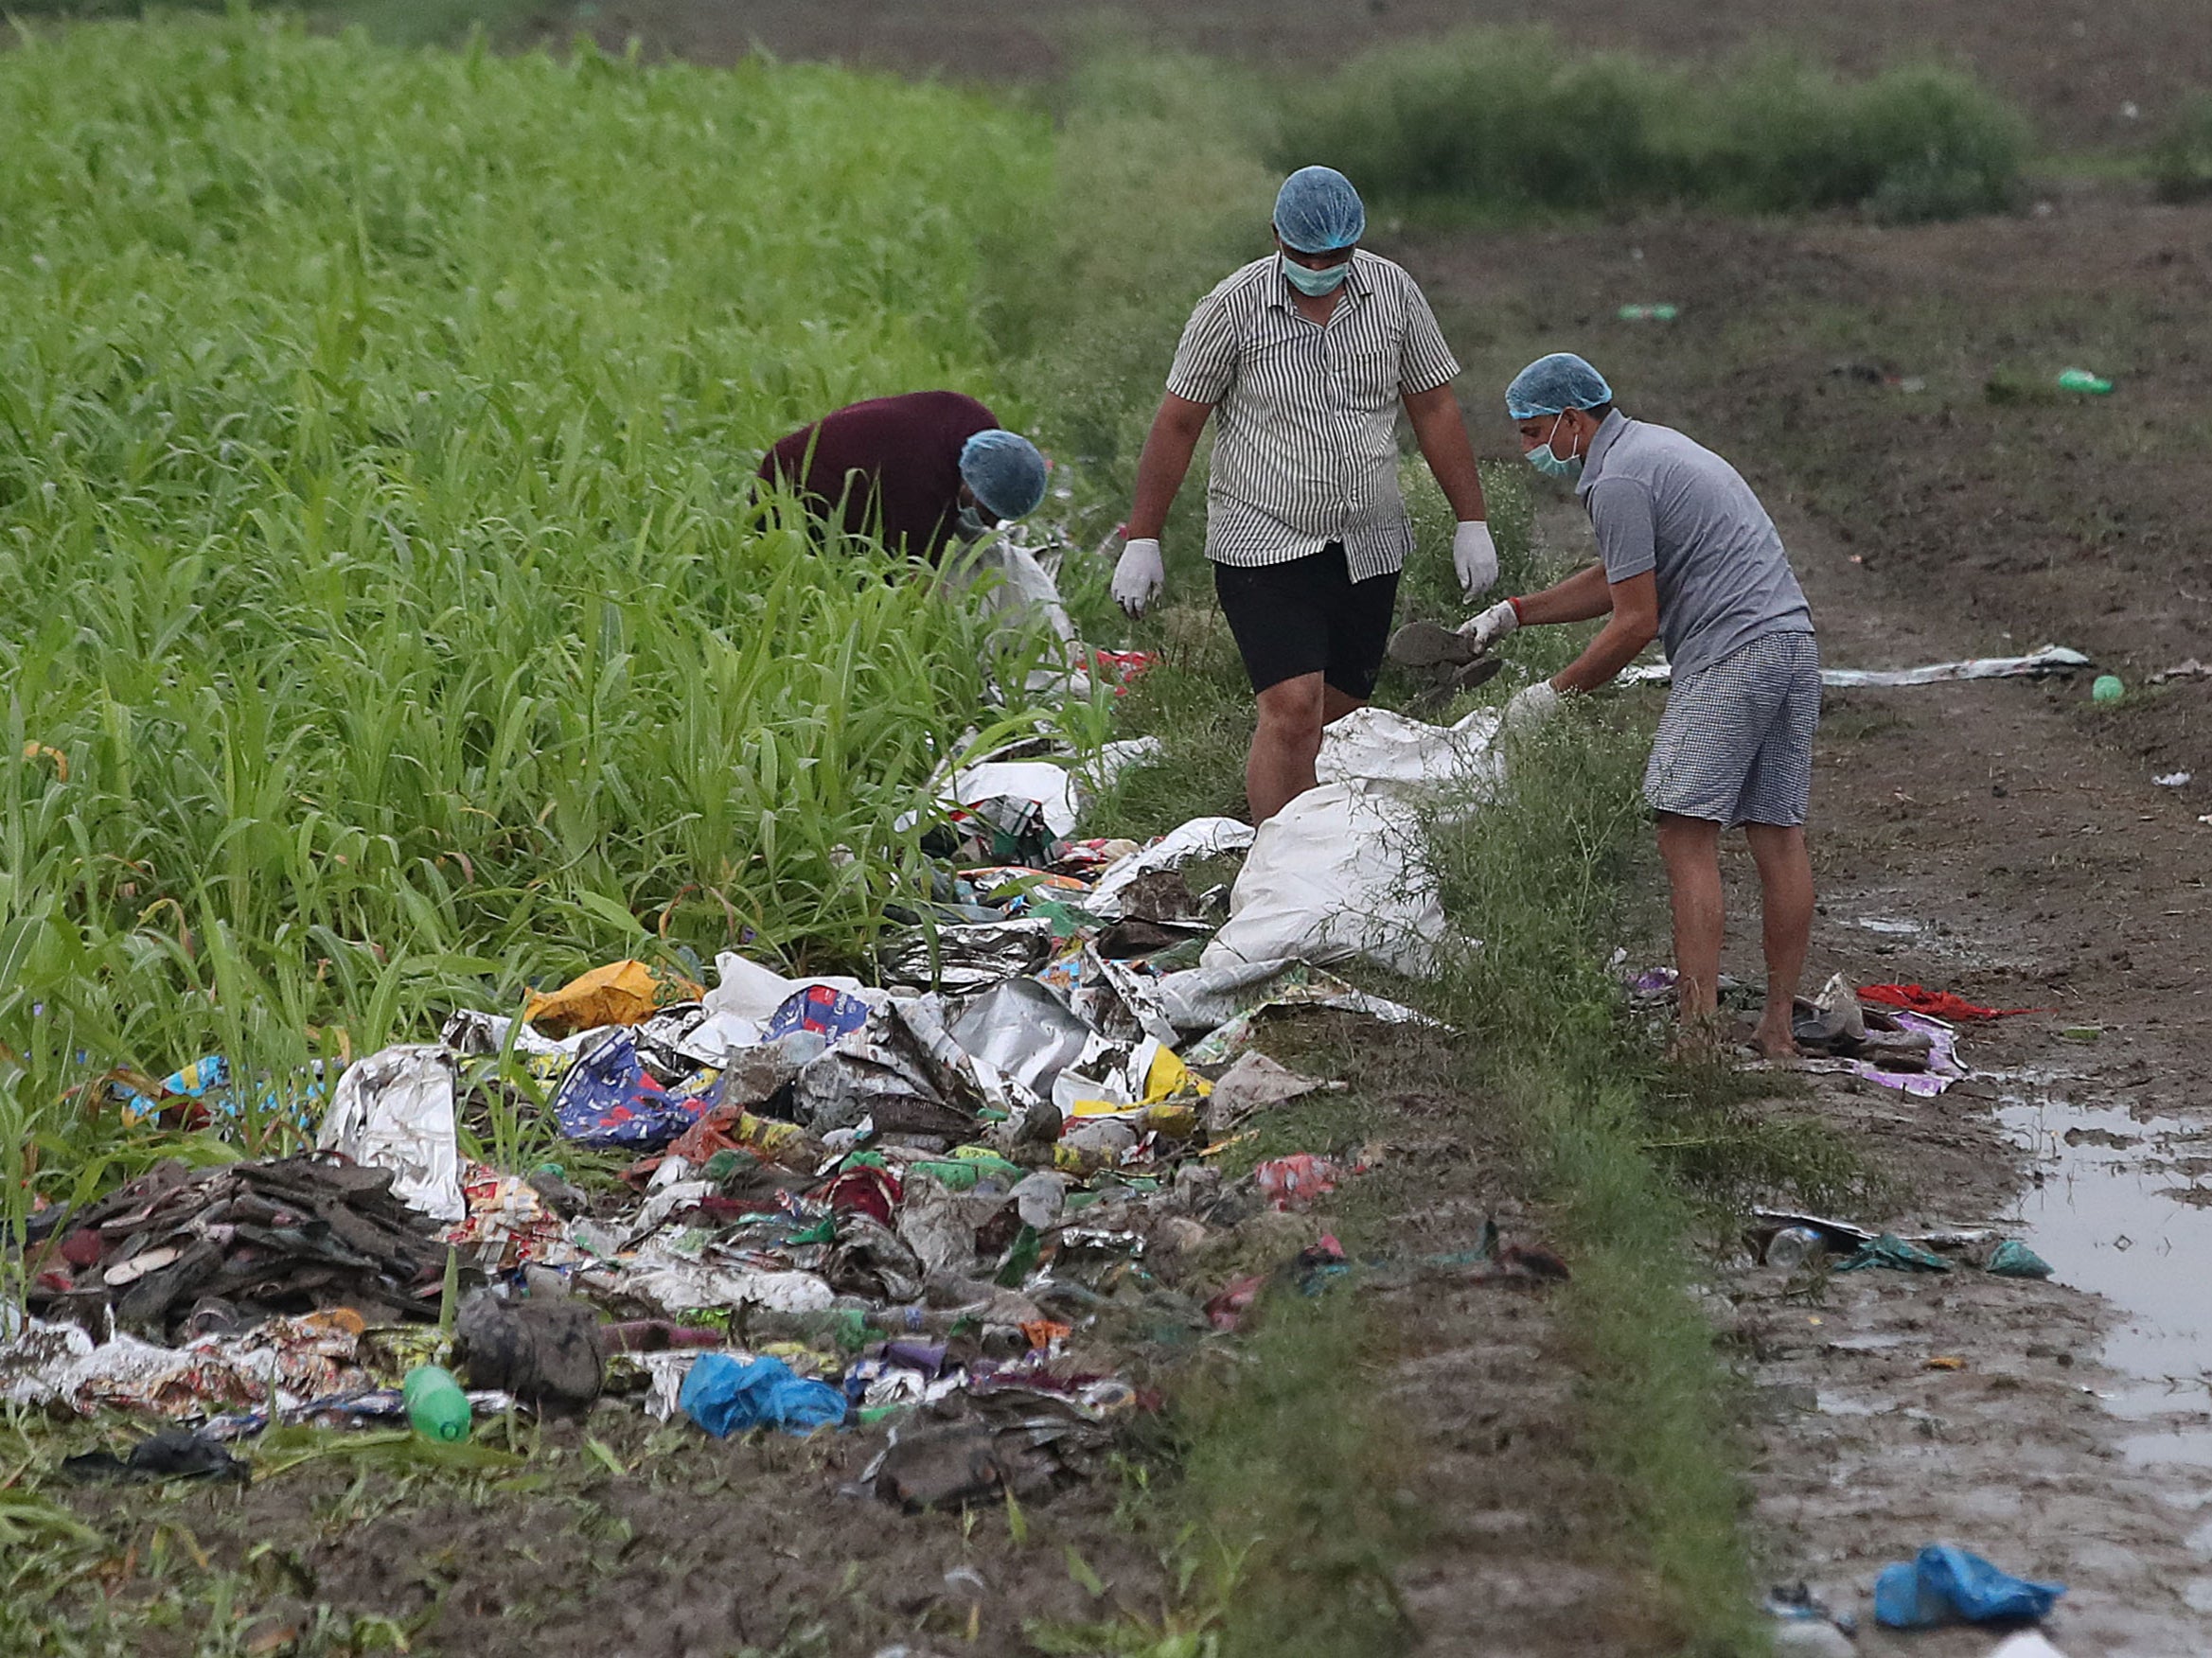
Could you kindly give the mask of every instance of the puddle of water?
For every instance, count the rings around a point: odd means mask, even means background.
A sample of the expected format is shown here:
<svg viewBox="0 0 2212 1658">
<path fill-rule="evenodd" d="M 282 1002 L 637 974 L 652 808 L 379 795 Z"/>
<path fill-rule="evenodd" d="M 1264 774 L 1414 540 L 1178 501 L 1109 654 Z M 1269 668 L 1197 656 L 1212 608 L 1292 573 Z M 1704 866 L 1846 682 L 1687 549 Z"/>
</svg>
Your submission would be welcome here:
<svg viewBox="0 0 2212 1658">
<path fill-rule="evenodd" d="M 2105 1297 L 2121 1315 L 2105 1341 L 2102 1362 L 2128 1380 L 2103 1399 L 2113 1415 L 2144 1428 L 2122 1442 L 2125 1455 L 2134 1464 L 2179 1469 L 2212 1469 L 2212 1207 L 2195 1207 L 2169 1194 L 2194 1183 L 2175 1167 L 2175 1157 L 2212 1155 L 2212 1127 L 2170 1119 L 2139 1120 L 2120 1109 L 2008 1098 L 1998 1113 L 2007 1133 L 2034 1155 L 2044 1180 L 2021 1198 L 2025 1241 L 2053 1265 L 2058 1280 Z"/>
</svg>

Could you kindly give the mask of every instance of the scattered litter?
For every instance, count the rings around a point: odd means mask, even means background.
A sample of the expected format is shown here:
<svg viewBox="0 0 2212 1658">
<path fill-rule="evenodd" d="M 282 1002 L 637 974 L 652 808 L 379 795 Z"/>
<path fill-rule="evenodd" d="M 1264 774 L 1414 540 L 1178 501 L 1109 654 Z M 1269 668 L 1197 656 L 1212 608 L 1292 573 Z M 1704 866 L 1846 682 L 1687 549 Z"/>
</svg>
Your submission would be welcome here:
<svg viewBox="0 0 2212 1658">
<path fill-rule="evenodd" d="M 2115 382 L 2089 370 L 2071 366 L 2060 372 L 2056 378 L 2055 383 L 2061 390 L 2095 396 L 2104 396 L 2113 393 Z"/>
<path fill-rule="evenodd" d="M 1619 320 L 1631 322 L 1654 321 L 1671 322 L 1676 319 L 1680 309 L 1672 303 L 1632 303 L 1621 306 L 1617 313 Z"/>
<path fill-rule="evenodd" d="M 2026 656 L 1947 661 L 1908 669 L 1879 670 L 1823 668 L 1820 673 L 1822 685 L 1835 689 L 1899 687 L 2005 678 L 2033 678 L 2076 673 L 2095 666 L 2091 659 L 2071 648 L 2047 646 Z M 1667 662 L 1634 664 L 1618 677 L 1622 682 L 1661 683 L 1669 681 L 1672 670 Z"/>
<path fill-rule="evenodd" d="M 186 1429 L 168 1428 L 135 1443 L 122 1458 L 106 1450 L 65 1457 L 60 1466 L 63 1478 L 80 1483 L 144 1483 L 173 1479 L 212 1479 L 245 1483 L 250 1475 L 247 1465 L 236 1458 L 222 1443 Z"/>
<path fill-rule="evenodd" d="M 1864 984 L 1857 987 L 1859 1000 L 1907 1011 L 1952 1023 L 1990 1020 L 2048 1011 L 2026 1008 L 1999 1009 L 1976 1005 L 1948 991 L 1932 991 L 1917 983 L 1905 984 Z"/>
<path fill-rule="evenodd" d="M 2100 704 L 2115 704 L 2123 699 L 2125 690 L 2123 682 L 2117 675 L 2105 674 L 2097 677 L 2092 686 L 2092 697 L 2095 702 Z"/>
<path fill-rule="evenodd" d="M 675 1002 L 698 1000 L 703 993 L 698 985 L 637 961 L 622 961 L 589 971 L 549 995 L 532 994 L 522 1015 L 540 1034 L 556 1038 L 609 1025 L 635 1025 L 649 1016 L 657 1007 Z"/>
<path fill-rule="evenodd" d="M 1876 1268 L 1911 1272 L 1947 1273 L 1952 1270 L 1952 1263 L 1930 1250 L 1890 1234 L 1882 1234 L 1864 1244 L 1835 1270 L 1842 1273 Z"/>
<path fill-rule="evenodd" d="M 2019 1240 L 2008 1239 L 1998 1242 L 1985 1263 L 1985 1270 L 1993 1276 L 2045 1280 L 2052 1276 L 2053 1267 L 2026 1244 Z"/>
<path fill-rule="evenodd" d="M 2212 679 L 2212 666 L 2207 666 L 2201 659 L 2191 658 L 2170 668 L 2152 674 L 2150 679 L 2150 683 L 2163 683 L 2185 679 Z"/>
<path fill-rule="evenodd" d="M 1857 1629 L 1855 1618 L 1848 1613 L 1837 1616 L 1804 1582 L 1771 1589 L 1761 1609 L 1778 1622 L 1773 1643 L 1776 1653 L 1808 1655 L 1812 1658 L 1849 1658 L 1856 1649 L 1852 1644 Z"/>
<path fill-rule="evenodd" d="M 2154 776 L 2152 780 L 2154 785 L 2167 788 L 2178 788 L 2185 787 L 2192 782 L 2192 773 L 2185 770 L 2179 770 L 2169 773 Z"/>
<path fill-rule="evenodd" d="M 1962 1622 L 1974 1623 L 2001 1620 L 2041 1621 L 2066 1591 L 2063 1585 L 2033 1582 L 2008 1575 L 1986 1560 L 1952 1545 L 1935 1544 L 1922 1549 L 1914 1561 L 1888 1564 L 1880 1572 L 1875 1588 L 1876 1621 L 1890 1629 L 1920 1629 Z"/>
</svg>

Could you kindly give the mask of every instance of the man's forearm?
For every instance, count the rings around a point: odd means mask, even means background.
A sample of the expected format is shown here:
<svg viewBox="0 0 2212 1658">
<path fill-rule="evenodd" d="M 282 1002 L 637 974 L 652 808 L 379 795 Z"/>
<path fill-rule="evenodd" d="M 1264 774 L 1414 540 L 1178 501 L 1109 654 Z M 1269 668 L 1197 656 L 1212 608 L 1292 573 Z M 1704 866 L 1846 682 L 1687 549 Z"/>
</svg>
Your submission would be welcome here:
<svg viewBox="0 0 2212 1658">
<path fill-rule="evenodd" d="M 1441 399 L 1430 397 L 1407 400 L 1408 414 L 1423 456 L 1460 522 L 1486 520 L 1486 507 L 1478 470 L 1461 412 L 1446 387 Z"/>
<path fill-rule="evenodd" d="M 1613 680 L 1651 641 L 1653 635 L 1641 626 L 1616 618 L 1595 636 L 1583 653 L 1549 681 L 1560 692 L 1590 692 Z"/>
<path fill-rule="evenodd" d="M 1133 502 L 1124 535 L 1131 539 L 1159 538 L 1165 524 L 1168 512 L 1187 474 L 1202 426 L 1191 429 L 1163 416 L 1155 420 L 1141 455 Z"/>
<path fill-rule="evenodd" d="M 1613 608 L 1611 591 L 1602 563 L 1595 563 L 1548 589 L 1512 601 L 1519 623 L 1523 626 L 1583 622 L 1609 614 Z"/>
</svg>

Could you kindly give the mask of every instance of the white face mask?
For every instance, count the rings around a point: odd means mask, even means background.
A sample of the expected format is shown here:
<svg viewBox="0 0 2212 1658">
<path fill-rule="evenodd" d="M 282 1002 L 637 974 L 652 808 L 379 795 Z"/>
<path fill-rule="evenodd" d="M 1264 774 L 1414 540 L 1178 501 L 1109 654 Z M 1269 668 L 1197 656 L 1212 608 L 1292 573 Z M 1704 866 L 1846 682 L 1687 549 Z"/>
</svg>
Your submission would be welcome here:
<svg viewBox="0 0 2212 1658">
<path fill-rule="evenodd" d="M 1280 258 L 1285 279 L 1299 291 L 1310 297 L 1320 297 L 1336 291 L 1347 278 L 1351 263 L 1349 259 L 1340 264 L 1323 269 L 1313 269 L 1298 263 L 1284 255 Z"/>
</svg>

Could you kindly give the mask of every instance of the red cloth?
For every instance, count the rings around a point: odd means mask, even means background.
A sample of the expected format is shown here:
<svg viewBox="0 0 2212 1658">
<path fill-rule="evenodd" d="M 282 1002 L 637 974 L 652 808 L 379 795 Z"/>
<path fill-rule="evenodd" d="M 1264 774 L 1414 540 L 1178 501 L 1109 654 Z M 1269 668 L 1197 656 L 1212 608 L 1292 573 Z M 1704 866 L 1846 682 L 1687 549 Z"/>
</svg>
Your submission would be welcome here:
<svg viewBox="0 0 2212 1658">
<path fill-rule="evenodd" d="M 880 537 L 886 547 L 934 560 L 952 532 L 962 485 L 958 458 L 968 437 L 1000 425 L 991 409 L 973 397 L 948 391 L 929 391 L 872 399 L 840 409 L 773 445 L 757 469 L 764 482 L 789 481 L 823 522 L 838 520 L 848 534 L 862 535 L 876 528 L 880 510 Z"/>
<path fill-rule="evenodd" d="M 2046 1011 L 2027 1008 L 1997 1009 L 1975 1005 L 1947 991 L 1932 991 L 1916 984 L 1870 984 L 1857 987 L 1861 1001 L 1902 1009 L 1933 1017 L 1955 1021 L 1991 1019 Z"/>
</svg>

